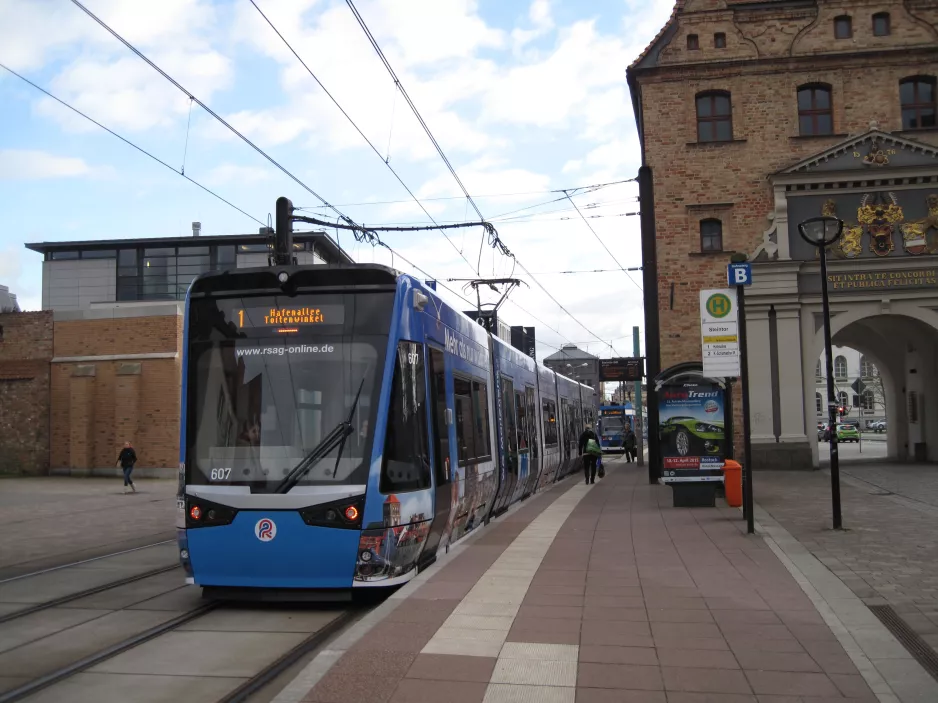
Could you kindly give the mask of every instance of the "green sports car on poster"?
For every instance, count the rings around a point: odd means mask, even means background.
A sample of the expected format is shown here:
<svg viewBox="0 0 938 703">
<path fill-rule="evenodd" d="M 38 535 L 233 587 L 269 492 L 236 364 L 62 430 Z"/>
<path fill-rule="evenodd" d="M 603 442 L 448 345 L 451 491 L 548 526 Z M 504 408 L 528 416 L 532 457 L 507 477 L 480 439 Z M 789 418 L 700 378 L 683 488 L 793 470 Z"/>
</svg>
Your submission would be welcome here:
<svg viewBox="0 0 938 703">
<path fill-rule="evenodd" d="M 661 423 L 659 435 L 663 441 L 668 443 L 675 456 L 714 455 L 721 453 L 724 439 L 724 423 L 720 421 L 706 422 L 690 416 L 674 416 Z"/>
</svg>

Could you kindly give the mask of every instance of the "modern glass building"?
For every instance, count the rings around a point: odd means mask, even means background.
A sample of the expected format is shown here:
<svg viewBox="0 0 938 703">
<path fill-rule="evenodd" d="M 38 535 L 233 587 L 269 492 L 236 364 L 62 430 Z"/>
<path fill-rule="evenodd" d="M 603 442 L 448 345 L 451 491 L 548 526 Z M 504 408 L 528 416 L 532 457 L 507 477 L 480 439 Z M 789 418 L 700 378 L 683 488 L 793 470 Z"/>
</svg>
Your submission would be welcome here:
<svg viewBox="0 0 938 703">
<path fill-rule="evenodd" d="M 266 266 L 272 247 L 272 236 L 265 232 L 246 235 L 206 236 L 30 243 L 25 247 L 44 256 L 42 307 L 47 310 L 78 310 L 101 304 L 138 301 L 175 301 L 184 299 L 188 286 L 197 275 L 212 270 Z M 294 250 L 299 264 L 352 263 L 347 254 L 324 232 L 294 233 Z"/>
</svg>

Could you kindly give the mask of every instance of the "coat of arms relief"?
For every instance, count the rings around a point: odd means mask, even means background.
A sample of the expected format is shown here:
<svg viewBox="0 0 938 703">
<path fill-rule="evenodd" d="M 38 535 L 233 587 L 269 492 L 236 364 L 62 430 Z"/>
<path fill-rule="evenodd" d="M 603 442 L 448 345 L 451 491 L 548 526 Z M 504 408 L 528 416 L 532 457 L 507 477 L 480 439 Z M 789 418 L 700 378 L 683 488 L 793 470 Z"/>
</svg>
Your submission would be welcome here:
<svg viewBox="0 0 938 703">
<path fill-rule="evenodd" d="M 938 192 L 926 196 L 927 216 L 919 220 L 905 221 L 903 210 L 898 203 L 895 193 L 890 192 L 885 195 L 881 193 L 864 195 L 857 210 L 856 224 L 845 221 L 840 241 L 829 250 L 838 258 L 856 259 L 864 252 L 864 238 L 868 243 L 869 251 L 879 257 L 889 256 L 896 249 L 895 234 L 901 234 L 902 247 L 909 255 L 938 254 Z M 828 199 L 822 207 L 822 215 L 837 217 L 837 207 L 834 199 Z"/>
</svg>

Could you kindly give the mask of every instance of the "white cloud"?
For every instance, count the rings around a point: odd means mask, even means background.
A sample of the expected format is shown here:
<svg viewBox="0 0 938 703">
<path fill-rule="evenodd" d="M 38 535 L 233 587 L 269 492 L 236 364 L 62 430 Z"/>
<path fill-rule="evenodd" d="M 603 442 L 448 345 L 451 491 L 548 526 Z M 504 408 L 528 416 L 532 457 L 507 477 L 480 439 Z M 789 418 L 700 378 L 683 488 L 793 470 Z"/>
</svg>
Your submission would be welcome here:
<svg viewBox="0 0 938 703">
<path fill-rule="evenodd" d="M 271 168 L 246 166 L 230 163 L 224 163 L 210 170 L 203 180 L 210 185 L 225 185 L 233 183 L 241 185 L 250 185 L 270 180 L 272 173 Z"/>
<path fill-rule="evenodd" d="M 0 150 L 0 180 L 9 181 L 16 181 L 63 178 L 98 175 L 101 171 L 93 168 L 80 158 L 58 156 L 41 151 L 9 149 L 11 150 Z"/>
</svg>

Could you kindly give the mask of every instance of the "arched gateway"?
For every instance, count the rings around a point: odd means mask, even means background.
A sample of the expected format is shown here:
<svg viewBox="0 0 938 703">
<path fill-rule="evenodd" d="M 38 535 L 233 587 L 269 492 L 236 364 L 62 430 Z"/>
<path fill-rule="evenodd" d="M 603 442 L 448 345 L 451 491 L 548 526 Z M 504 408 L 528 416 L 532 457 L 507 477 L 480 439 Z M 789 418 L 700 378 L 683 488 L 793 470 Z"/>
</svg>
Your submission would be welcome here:
<svg viewBox="0 0 938 703">
<path fill-rule="evenodd" d="M 822 420 L 816 409 L 816 364 L 823 347 L 819 262 L 816 250 L 799 237 L 797 223 L 823 214 L 836 216 L 845 222 L 842 239 L 829 253 L 829 284 L 833 344 L 854 347 L 876 364 L 882 376 L 888 423 L 887 456 L 899 460 L 938 460 L 938 148 L 873 129 L 772 175 L 775 206 L 761 244 L 752 255 L 754 284 L 747 292 L 747 319 L 749 339 L 753 457 L 758 468 L 818 466 L 817 422 Z"/>
</svg>

